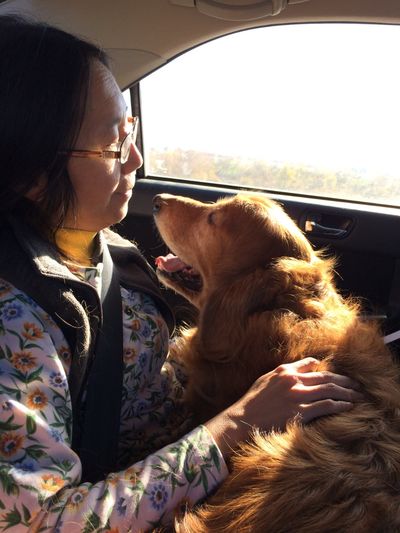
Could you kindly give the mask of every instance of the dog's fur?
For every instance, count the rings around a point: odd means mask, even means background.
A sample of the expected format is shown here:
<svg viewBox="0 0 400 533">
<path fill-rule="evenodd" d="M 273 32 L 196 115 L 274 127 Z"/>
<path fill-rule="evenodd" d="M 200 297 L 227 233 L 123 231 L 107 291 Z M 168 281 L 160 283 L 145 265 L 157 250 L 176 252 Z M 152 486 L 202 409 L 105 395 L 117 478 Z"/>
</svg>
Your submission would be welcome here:
<svg viewBox="0 0 400 533">
<path fill-rule="evenodd" d="M 298 419 L 290 423 L 285 431 L 256 435 L 253 443 L 244 444 L 232 461 L 232 473 L 214 496 L 203 506 L 185 516 L 176 529 L 187 532 L 297 532 L 400 532 L 400 392 L 398 370 L 383 342 L 377 324 L 359 318 L 360 310 L 356 302 L 343 299 L 336 291 L 333 282 L 333 262 L 316 253 L 300 230 L 276 203 L 261 195 L 241 195 L 212 204 L 205 204 L 186 198 L 161 195 L 155 199 L 157 211 L 155 218 L 161 236 L 173 252 L 197 270 L 202 280 L 202 290 L 191 291 L 162 272 L 158 273 L 162 282 L 183 295 L 199 309 L 198 327 L 183 334 L 177 349 L 189 372 L 188 400 L 201 420 L 208 419 L 239 398 L 261 374 L 271 371 L 279 365 L 311 356 L 320 360 L 320 368 L 349 376 L 361 384 L 365 398 L 350 411 L 322 418 L 304 426 Z"/>
</svg>

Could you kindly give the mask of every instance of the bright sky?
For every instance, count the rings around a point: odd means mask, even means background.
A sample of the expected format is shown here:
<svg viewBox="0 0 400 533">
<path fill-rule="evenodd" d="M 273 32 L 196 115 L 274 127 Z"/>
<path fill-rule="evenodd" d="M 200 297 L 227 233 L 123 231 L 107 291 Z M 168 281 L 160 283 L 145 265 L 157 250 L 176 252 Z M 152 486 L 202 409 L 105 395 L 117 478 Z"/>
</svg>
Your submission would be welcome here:
<svg viewBox="0 0 400 533">
<path fill-rule="evenodd" d="M 400 177 L 400 27 L 391 26 L 334 24 L 261 28 L 222 38 L 192 50 L 151 75 L 141 83 L 145 149 L 152 147 L 161 149 L 178 147 L 221 154 L 260 158 L 270 162 L 291 162 L 338 170 L 360 169 Z"/>
</svg>

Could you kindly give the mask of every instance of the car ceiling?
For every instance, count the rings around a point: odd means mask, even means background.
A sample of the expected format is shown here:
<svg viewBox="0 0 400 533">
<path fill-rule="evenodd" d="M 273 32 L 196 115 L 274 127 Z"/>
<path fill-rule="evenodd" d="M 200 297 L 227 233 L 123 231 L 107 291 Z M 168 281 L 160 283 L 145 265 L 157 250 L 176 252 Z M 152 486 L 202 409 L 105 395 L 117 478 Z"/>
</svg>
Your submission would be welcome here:
<svg viewBox="0 0 400 533">
<path fill-rule="evenodd" d="M 13 13 L 21 14 L 45 21 L 93 41 L 103 47 L 111 58 L 113 71 L 121 88 L 125 88 L 188 49 L 212 39 L 235 31 L 252 27 L 278 24 L 323 21 L 400 23 L 400 0 L 115 0 L 111 1 L 97 0 L 7 0 L 0 3 L 0 14 Z M 263 2 L 268 2 L 279 9 L 284 7 L 279 14 L 250 20 L 226 20 L 202 13 L 202 6 L 209 4 L 233 4 L 233 10 L 246 13 L 246 8 L 252 10 L 250 4 L 256 4 L 257 10 Z M 228 12 L 225 18 L 232 18 L 232 12 Z M 244 15 L 244 19 L 251 18 L 251 15 Z"/>
</svg>

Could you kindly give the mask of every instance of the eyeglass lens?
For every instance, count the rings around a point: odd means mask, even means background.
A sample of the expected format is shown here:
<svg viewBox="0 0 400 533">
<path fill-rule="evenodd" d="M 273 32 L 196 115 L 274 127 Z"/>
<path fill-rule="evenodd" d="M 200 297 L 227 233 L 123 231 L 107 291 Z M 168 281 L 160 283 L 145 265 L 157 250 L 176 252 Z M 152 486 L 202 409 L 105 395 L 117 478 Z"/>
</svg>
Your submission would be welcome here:
<svg viewBox="0 0 400 533">
<path fill-rule="evenodd" d="M 122 143 L 120 148 L 121 154 L 121 163 L 124 164 L 128 160 L 131 148 L 134 143 L 135 143 L 136 139 L 136 127 L 134 127 L 134 128 L 126 137 Z"/>
<path fill-rule="evenodd" d="M 131 146 L 132 144 L 132 132 L 125 137 L 125 138 L 122 143 L 120 148 L 121 154 L 121 163 L 123 164 L 128 160 Z"/>
</svg>

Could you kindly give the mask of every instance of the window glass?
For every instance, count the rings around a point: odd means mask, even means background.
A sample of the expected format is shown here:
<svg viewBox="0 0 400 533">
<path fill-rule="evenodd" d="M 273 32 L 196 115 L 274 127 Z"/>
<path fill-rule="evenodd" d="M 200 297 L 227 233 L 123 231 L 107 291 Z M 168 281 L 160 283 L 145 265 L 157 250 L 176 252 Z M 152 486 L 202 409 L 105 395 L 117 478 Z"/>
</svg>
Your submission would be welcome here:
<svg viewBox="0 0 400 533">
<path fill-rule="evenodd" d="M 130 89 L 127 89 L 123 91 L 122 94 L 126 103 L 127 109 L 127 113 L 128 115 L 132 115 L 132 111 L 131 98 Z"/>
<path fill-rule="evenodd" d="M 400 51 L 400 27 L 395 26 L 354 24 L 309 24 L 258 28 L 223 37 L 188 52 L 147 77 L 140 83 L 143 126 L 145 166 L 146 175 L 151 175 L 247 186 L 319 196 L 400 205 L 400 71 L 398 58 Z"/>
</svg>

